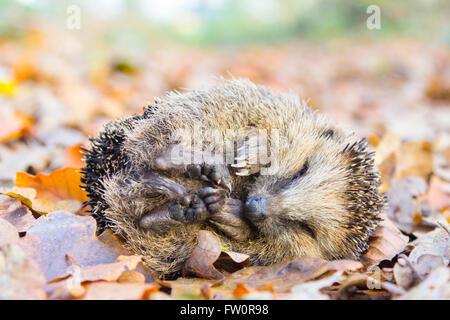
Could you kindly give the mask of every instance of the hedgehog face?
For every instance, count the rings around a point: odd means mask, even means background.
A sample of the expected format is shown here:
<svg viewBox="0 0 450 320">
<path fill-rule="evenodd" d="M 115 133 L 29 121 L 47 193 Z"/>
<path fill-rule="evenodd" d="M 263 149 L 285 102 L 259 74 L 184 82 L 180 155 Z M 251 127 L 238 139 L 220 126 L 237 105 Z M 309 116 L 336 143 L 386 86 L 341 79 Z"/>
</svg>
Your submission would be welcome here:
<svg viewBox="0 0 450 320">
<path fill-rule="evenodd" d="M 365 249 L 367 238 L 375 224 L 377 215 L 384 202 L 383 197 L 378 193 L 379 179 L 373 168 L 372 153 L 367 153 L 365 140 L 356 141 L 354 137 L 335 137 L 322 135 L 314 138 L 297 139 L 285 150 L 281 150 L 283 159 L 279 164 L 279 174 L 272 176 L 259 176 L 249 192 L 245 206 L 246 215 L 262 235 L 275 239 L 283 239 L 285 234 L 297 234 L 302 242 L 316 242 L 324 253 L 329 253 L 329 258 L 336 258 L 332 252 L 346 252 L 348 257 L 357 256 Z M 302 148 L 305 152 L 295 152 L 297 158 L 290 157 L 293 148 Z M 308 145 L 305 141 L 315 141 L 314 145 Z"/>
</svg>

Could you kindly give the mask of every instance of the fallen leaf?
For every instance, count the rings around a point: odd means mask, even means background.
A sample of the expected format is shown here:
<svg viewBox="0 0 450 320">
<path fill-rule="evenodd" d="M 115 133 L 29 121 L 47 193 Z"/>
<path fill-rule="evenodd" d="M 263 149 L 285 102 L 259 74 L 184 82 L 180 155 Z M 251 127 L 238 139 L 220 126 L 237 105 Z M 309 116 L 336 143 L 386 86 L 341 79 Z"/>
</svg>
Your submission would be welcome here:
<svg viewBox="0 0 450 320">
<path fill-rule="evenodd" d="M 431 143 L 427 141 L 416 141 L 412 142 L 403 143 L 400 148 L 396 152 L 397 158 L 396 163 L 397 167 L 395 177 L 397 179 L 401 179 L 410 176 L 419 176 L 427 180 L 430 176 L 433 170 L 433 160 L 431 150 Z"/>
<path fill-rule="evenodd" d="M 388 189 L 389 191 L 390 183 L 395 174 L 396 166 L 396 159 L 395 154 L 393 151 L 388 157 L 381 162 L 378 166 L 382 182 L 382 184 L 380 187 L 380 192 L 385 193 Z"/>
<path fill-rule="evenodd" d="M 84 162 L 81 160 L 84 158 L 81 147 L 85 147 L 84 144 L 80 143 L 73 146 L 71 146 L 66 149 L 65 160 L 63 167 L 66 167 L 81 168 L 85 166 Z"/>
<path fill-rule="evenodd" d="M 134 255 L 130 256 L 119 256 L 116 262 L 105 264 L 99 264 L 85 267 L 81 267 L 81 282 L 102 280 L 109 281 L 116 281 L 123 273 L 123 272 L 132 270 L 136 268 L 139 262 L 141 262 L 141 257 Z"/>
<path fill-rule="evenodd" d="M 251 292 L 249 289 L 247 289 L 244 283 L 238 282 L 233 292 L 233 297 L 235 298 L 239 298 L 248 294 Z"/>
<path fill-rule="evenodd" d="M 38 218 L 28 231 L 25 237 L 20 239 L 21 245 L 27 253 L 29 257 L 38 263 L 45 274 L 48 281 L 58 278 L 65 278 L 68 274 L 67 269 L 66 254 L 72 255 L 80 267 L 86 267 L 115 262 L 117 257 L 127 252 L 122 247 L 120 242 L 109 238 L 105 241 L 101 238 L 95 237 L 96 227 L 96 222 L 91 216 L 79 216 L 63 211 L 57 211 Z"/>
<path fill-rule="evenodd" d="M 384 134 L 381 140 L 377 145 L 375 149 L 376 153 L 375 154 L 375 164 L 378 166 L 393 153 L 395 154 L 395 153 L 401 146 L 401 140 L 396 134 L 389 132 L 385 134 Z"/>
<path fill-rule="evenodd" d="M 423 281 L 417 286 L 413 288 L 403 295 L 396 299 L 403 300 L 450 300 L 450 269 L 445 266 L 440 266 L 432 271 L 424 281 Z"/>
<path fill-rule="evenodd" d="M 145 276 L 142 274 L 131 270 L 136 268 L 139 262 L 141 262 L 141 258 L 137 256 L 120 256 L 117 258 L 117 262 L 106 264 L 101 264 L 85 267 L 80 267 L 72 255 L 68 254 L 66 256 L 66 261 L 68 265 L 67 270 L 68 277 L 53 280 L 47 287 L 47 291 L 50 299 L 70 299 L 82 297 L 86 292 L 86 282 L 103 281 L 116 281 L 126 272 L 133 272 L 139 274 L 143 279 L 143 281 L 138 283 L 145 283 Z"/>
<path fill-rule="evenodd" d="M 386 211 L 388 218 L 398 226 L 403 231 L 410 233 L 414 230 L 415 224 L 413 220 L 417 210 L 419 210 L 420 201 L 426 193 L 427 187 L 427 183 L 423 178 L 415 176 L 412 176 L 397 180 L 392 181 L 390 190 L 386 193 L 388 204 Z"/>
<path fill-rule="evenodd" d="M 40 270 L 38 265 L 28 258 L 22 248 L 17 244 L 10 243 L 0 247 L 0 299 L 10 300 L 19 299 L 29 299 L 33 300 L 38 299 L 45 299 L 46 295 L 44 288 L 46 281 L 45 277 Z"/>
<path fill-rule="evenodd" d="M 2 143 L 13 140 L 19 138 L 27 132 L 30 128 L 32 123 L 31 119 L 24 114 L 20 112 L 15 112 L 7 108 L 2 107 L 0 110 L 0 143 Z M 1 90 L 1 82 L 0 84 L 0 92 Z"/>
<path fill-rule="evenodd" d="M 441 228 L 437 228 L 434 230 L 422 235 L 411 244 L 414 247 L 408 257 L 400 258 L 394 267 L 394 274 L 397 284 L 401 287 L 407 289 L 414 285 L 429 274 L 434 269 L 440 266 L 447 266 L 450 259 L 450 236 L 447 230 Z"/>
<path fill-rule="evenodd" d="M 15 186 L 23 188 L 32 188 L 36 190 L 36 198 L 44 198 L 48 200 L 73 200 L 84 201 L 88 200 L 86 192 L 79 187 L 81 175 L 78 168 L 66 168 L 57 170 L 48 175 L 40 174 L 33 176 L 23 172 L 17 172 L 16 177 Z"/>
<path fill-rule="evenodd" d="M 335 283 L 341 280 L 342 276 L 342 272 L 336 272 L 328 277 L 318 280 L 306 282 L 292 287 L 290 294 L 280 296 L 279 299 L 290 300 L 329 300 L 330 298 L 327 294 L 321 293 L 321 289 L 332 286 Z"/>
<path fill-rule="evenodd" d="M 369 250 L 361 257 L 361 261 L 367 266 L 372 266 L 377 264 L 384 260 L 390 260 L 405 249 L 408 242 L 408 237 L 402 234 L 400 231 L 385 214 L 380 214 L 381 218 L 383 219 L 377 227 L 374 234 L 369 241 Z"/>
<path fill-rule="evenodd" d="M 328 272 L 341 271 L 355 271 L 364 267 L 360 262 L 352 260 L 326 261 L 321 259 L 306 257 L 302 257 L 288 262 L 265 267 L 261 266 L 254 266 L 245 268 L 234 273 L 228 276 L 215 285 L 216 289 L 227 291 L 233 285 L 233 290 L 235 285 L 240 282 L 244 284 L 250 290 L 257 290 L 261 287 L 269 285 L 272 287 L 274 292 L 281 293 L 286 293 L 294 286 L 301 283 L 318 278 Z"/>
<path fill-rule="evenodd" d="M 36 220 L 33 216 L 31 210 L 18 199 L 10 197 L 9 196 L 0 194 L 0 217 L 6 220 L 16 227 L 19 232 L 26 232 L 33 222 Z"/>
<path fill-rule="evenodd" d="M 250 257 L 245 254 L 234 252 L 226 250 L 222 250 L 221 254 L 214 264 L 214 267 L 219 270 L 223 270 L 231 273 L 239 270 L 243 268 L 248 266 L 250 262 Z"/>
<path fill-rule="evenodd" d="M 199 278 L 187 278 L 181 277 L 175 280 L 164 281 L 164 282 L 159 284 L 163 286 L 163 287 L 170 288 L 171 294 L 172 299 L 200 299 L 204 297 L 202 290 L 203 286 L 207 286 L 211 289 L 210 295 L 217 291 L 221 292 L 222 287 L 217 289 L 212 287 L 215 282 L 214 280 L 210 280 Z M 226 293 L 226 297 L 232 298 L 233 289 L 227 288 Z"/>
<path fill-rule="evenodd" d="M 222 279 L 225 275 L 216 268 L 220 267 L 226 270 L 234 271 L 249 264 L 249 257 L 243 254 L 235 253 L 228 251 L 222 251 L 222 246 L 219 239 L 209 231 L 201 230 L 198 234 L 198 244 L 191 256 L 186 263 L 185 268 L 185 272 L 189 274 L 194 274 L 200 277 L 208 279 Z"/>
<path fill-rule="evenodd" d="M 117 282 L 122 283 L 144 283 L 146 282 L 146 278 L 145 277 L 142 273 L 132 270 L 127 270 L 122 273 L 117 280 Z"/>
<path fill-rule="evenodd" d="M 24 204 L 35 212 L 41 215 L 44 215 L 50 212 L 59 211 L 65 211 L 73 213 L 80 213 L 85 211 L 82 208 L 82 202 L 77 200 L 62 200 L 54 201 L 43 198 L 41 199 L 36 199 L 37 190 L 31 188 L 27 188 L 13 187 L 11 191 L 4 194 L 6 195 L 15 198 L 19 199 Z"/>
</svg>

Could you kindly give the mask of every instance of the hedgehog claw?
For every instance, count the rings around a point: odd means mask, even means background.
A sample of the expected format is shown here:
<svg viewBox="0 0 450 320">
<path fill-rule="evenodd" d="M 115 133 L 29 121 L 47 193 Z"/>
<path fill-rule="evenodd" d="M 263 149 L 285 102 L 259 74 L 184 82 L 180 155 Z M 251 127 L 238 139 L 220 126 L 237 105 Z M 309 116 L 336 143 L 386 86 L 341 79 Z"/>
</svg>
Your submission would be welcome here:
<svg viewBox="0 0 450 320">
<path fill-rule="evenodd" d="M 188 177 L 198 179 L 202 181 L 212 182 L 217 185 L 225 189 L 231 194 L 232 188 L 231 183 L 231 179 L 227 167 L 222 165 L 216 165 L 204 164 L 202 165 L 194 164 L 187 166 L 186 171 Z"/>
</svg>

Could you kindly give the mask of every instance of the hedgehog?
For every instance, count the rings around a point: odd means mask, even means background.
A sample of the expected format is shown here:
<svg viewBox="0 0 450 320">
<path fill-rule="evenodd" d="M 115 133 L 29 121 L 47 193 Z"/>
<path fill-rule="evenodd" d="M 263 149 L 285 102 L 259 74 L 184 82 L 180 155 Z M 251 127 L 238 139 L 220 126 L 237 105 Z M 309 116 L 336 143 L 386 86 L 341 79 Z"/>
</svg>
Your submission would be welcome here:
<svg viewBox="0 0 450 320">
<path fill-rule="evenodd" d="M 92 213 L 98 223 L 99 233 L 107 227 L 123 238 L 126 247 L 142 257 L 148 267 L 164 277 L 175 277 L 182 273 L 184 265 L 197 245 L 197 235 L 200 230 L 207 230 L 213 233 L 227 249 L 249 255 L 252 265 L 269 265 L 305 256 L 327 259 L 359 259 L 368 249 L 368 242 L 380 220 L 380 214 L 385 204 L 385 196 L 379 192 L 380 177 L 374 165 L 374 153 L 368 150 L 367 140 L 334 124 L 312 109 L 296 95 L 291 93 L 278 93 L 245 79 L 221 79 L 213 85 L 201 89 L 167 93 L 164 97 L 158 98 L 140 114 L 107 123 L 85 152 L 82 184 L 88 195 Z"/>
</svg>

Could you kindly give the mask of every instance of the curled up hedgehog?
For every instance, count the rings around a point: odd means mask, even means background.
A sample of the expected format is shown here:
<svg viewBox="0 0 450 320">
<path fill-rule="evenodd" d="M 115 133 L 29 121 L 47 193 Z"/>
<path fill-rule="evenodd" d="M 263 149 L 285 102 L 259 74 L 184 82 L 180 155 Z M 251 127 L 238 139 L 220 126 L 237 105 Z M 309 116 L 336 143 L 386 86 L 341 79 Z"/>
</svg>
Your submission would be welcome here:
<svg viewBox="0 0 450 320">
<path fill-rule="evenodd" d="M 178 275 L 197 244 L 198 230 L 207 230 L 215 234 L 226 248 L 250 255 L 252 265 L 268 265 L 302 256 L 318 257 L 329 260 L 343 258 L 358 259 L 368 248 L 368 240 L 380 220 L 379 215 L 385 203 L 383 195 L 379 193 L 380 178 L 373 165 L 373 153 L 367 150 L 367 142 L 331 123 L 310 109 L 294 95 L 275 93 L 264 87 L 255 85 L 247 80 L 221 80 L 211 88 L 180 93 L 173 92 L 155 101 L 153 105 L 145 108 L 143 113 L 108 123 L 95 139 L 91 139 L 91 150 L 86 150 L 83 183 L 100 230 L 110 228 L 125 239 L 126 246 L 143 257 L 146 264 L 156 272 L 168 276 Z"/>
</svg>

